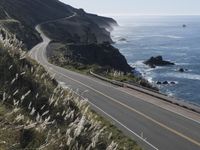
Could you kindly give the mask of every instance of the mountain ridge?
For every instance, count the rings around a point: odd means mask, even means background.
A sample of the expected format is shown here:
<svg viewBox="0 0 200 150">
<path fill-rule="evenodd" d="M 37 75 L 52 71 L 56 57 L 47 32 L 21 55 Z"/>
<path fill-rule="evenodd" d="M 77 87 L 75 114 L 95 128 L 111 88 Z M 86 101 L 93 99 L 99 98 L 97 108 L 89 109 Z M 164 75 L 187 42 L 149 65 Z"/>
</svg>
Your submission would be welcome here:
<svg viewBox="0 0 200 150">
<path fill-rule="evenodd" d="M 109 32 L 106 31 L 105 28 L 111 28 L 112 25 L 117 25 L 116 21 L 110 18 L 102 17 L 95 15 L 86 13 L 83 9 L 77 9 L 72 7 L 57 0 L 0 0 L 1 7 L 0 8 L 0 19 L 3 20 L 7 19 L 10 17 L 20 22 L 26 29 L 27 30 L 32 30 L 32 32 L 30 36 L 35 32 L 36 32 L 34 28 L 36 25 L 46 21 L 51 20 L 62 18 L 69 16 L 75 13 L 85 21 L 89 24 L 87 25 L 83 25 L 81 21 L 80 24 L 84 29 L 88 28 L 92 28 L 88 25 L 93 24 L 91 25 L 95 27 L 94 33 L 95 35 L 98 40 L 98 36 L 103 38 L 100 38 L 99 42 L 106 42 L 104 41 L 112 42 Z M 35 42 L 32 44 L 27 44 L 28 50 L 32 47 L 37 43 Z M 39 43 L 42 40 L 38 37 L 34 37 L 37 42 Z M 17 35 L 20 40 L 24 41 L 25 39 L 19 35 Z M 67 30 L 62 34 L 67 34 L 70 32 Z M 59 32 L 58 28 L 55 32 Z M 106 40 L 101 40 L 104 39 Z"/>
</svg>

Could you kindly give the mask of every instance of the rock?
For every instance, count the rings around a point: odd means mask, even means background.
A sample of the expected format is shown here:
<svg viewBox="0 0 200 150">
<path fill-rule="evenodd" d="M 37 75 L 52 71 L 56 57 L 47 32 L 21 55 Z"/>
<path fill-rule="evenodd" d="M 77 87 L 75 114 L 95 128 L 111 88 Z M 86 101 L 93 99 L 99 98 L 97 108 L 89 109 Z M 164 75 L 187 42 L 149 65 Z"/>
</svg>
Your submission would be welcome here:
<svg viewBox="0 0 200 150">
<path fill-rule="evenodd" d="M 173 85 L 177 84 L 173 81 L 171 82 L 169 83 Z"/>
<path fill-rule="evenodd" d="M 181 26 L 184 28 L 188 27 L 184 24 Z"/>
<path fill-rule="evenodd" d="M 156 84 L 161 85 L 163 83 L 159 81 L 158 80 Z"/>
<path fill-rule="evenodd" d="M 182 68 L 181 67 L 178 71 L 183 73 L 184 72 L 186 71 Z"/>
<path fill-rule="evenodd" d="M 163 85 L 161 84 L 166 85 L 171 84 L 173 85 L 177 84 L 173 81 L 169 82 L 168 81 L 160 82 L 162 81 L 157 81 L 156 84 L 159 85 Z"/>
<path fill-rule="evenodd" d="M 162 66 L 175 65 L 174 63 L 167 61 L 163 60 L 162 56 L 158 56 L 156 57 L 152 57 L 148 60 L 143 63 L 145 64 L 151 67 L 151 68 L 155 68 L 157 66 Z"/>
<path fill-rule="evenodd" d="M 178 71 L 182 73 L 185 72 L 189 71 L 187 70 L 189 69 L 180 68 Z"/>
<path fill-rule="evenodd" d="M 170 83 L 168 81 L 164 81 L 163 84 L 166 85 Z"/>
<path fill-rule="evenodd" d="M 124 41 L 128 41 L 124 38 L 120 38 L 119 41 L 123 42 Z"/>
</svg>

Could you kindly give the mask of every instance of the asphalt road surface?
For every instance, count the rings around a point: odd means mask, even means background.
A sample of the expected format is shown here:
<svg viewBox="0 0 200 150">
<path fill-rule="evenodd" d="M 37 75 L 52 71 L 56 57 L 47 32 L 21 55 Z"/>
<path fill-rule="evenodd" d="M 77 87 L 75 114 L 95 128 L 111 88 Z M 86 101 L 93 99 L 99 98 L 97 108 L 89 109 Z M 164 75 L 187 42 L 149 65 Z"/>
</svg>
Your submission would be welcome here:
<svg viewBox="0 0 200 150">
<path fill-rule="evenodd" d="M 79 93 L 81 93 L 84 97 L 88 98 L 89 102 L 94 110 L 101 115 L 110 120 L 121 130 L 126 134 L 138 142 L 144 149 L 161 150 L 200 150 L 200 121 L 188 116 L 184 114 L 189 114 L 192 116 L 200 117 L 200 115 L 185 109 L 185 110 L 181 108 L 177 108 L 177 112 L 180 109 L 183 113 L 176 113 L 176 109 L 172 111 L 166 109 L 162 106 L 157 105 L 150 102 L 153 97 L 148 96 L 143 93 L 139 93 L 135 95 L 129 90 L 124 89 L 105 82 L 98 79 L 77 73 L 73 72 L 57 66 L 50 64 L 47 60 L 46 53 L 46 49 L 48 45 L 51 40 L 42 32 L 39 25 L 35 28 L 41 35 L 43 42 L 35 46 L 30 52 L 30 56 L 41 64 L 52 73 L 55 73 L 55 77 L 58 82 L 64 86 L 69 87 L 75 90 Z M 76 14 L 73 15 L 64 19 L 69 19 L 75 16 Z"/>
</svg>

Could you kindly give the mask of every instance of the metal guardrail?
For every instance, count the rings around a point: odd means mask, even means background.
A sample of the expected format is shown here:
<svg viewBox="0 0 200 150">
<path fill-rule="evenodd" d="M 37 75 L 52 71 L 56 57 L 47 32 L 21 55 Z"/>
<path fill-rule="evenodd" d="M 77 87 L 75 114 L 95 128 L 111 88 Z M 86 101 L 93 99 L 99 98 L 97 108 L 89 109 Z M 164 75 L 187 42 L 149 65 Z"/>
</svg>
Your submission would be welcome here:
<svg viewBox="0 0 200 150">
<path fill-rule="evenodd" d="M 181 100 L 176 99 L 178 98 L 172 97 L 167 96 L 169 95 L 163 94 L 155 90 L 144 87 L 138 84 L 133 84 L 133 85 L 126 83 L 114 80 L 109 79 L 101 76 L 92 72 L 93 71 L 89 71 L 91 72 L 89 73 L 95 77 L 110 83 L 121 87 L 124 87 L 138 91 L 143 93 L 154 97 L 162 100 L 166 102 L 171 103 L 173 104 L 187 109 L 200 114 L 200 107 L 199 105 L 195 105 L 193 104 L 187 103 L 180 99 Z"/>
</svg>

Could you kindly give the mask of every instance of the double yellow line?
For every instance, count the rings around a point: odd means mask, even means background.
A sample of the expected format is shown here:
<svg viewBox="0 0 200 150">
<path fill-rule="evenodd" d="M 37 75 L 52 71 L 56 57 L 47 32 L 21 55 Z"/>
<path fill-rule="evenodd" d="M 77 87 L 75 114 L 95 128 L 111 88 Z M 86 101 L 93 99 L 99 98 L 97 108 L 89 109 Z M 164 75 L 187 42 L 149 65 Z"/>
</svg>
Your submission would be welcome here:
<svg viewBox="0 0 200 150">
<path fill-rule="evenodd" d="M 200 142 L 197 141 L 177 131 L 169 127 L 164 124 L 159 122 L 143 113 L 123 103 L 103 93 L 83 83 L 79 81 L 65 75 L 66 74 L 61 73 L 54 69 L 53 69 L 56 73 L 61 75 L 68 79 L 69 79 L 78 83 L 100 94 L 114 102 L 134 112 L 138 114 L 151 121 L 167 130 L 175 134 L 176 135 L 177 135 L 194 144 L 200 147 Z M 45 59 L 43 55 L 45 54 L 43 52 L 42 55 L 43 59 Z M 50 66 L 54 66 L 54 65 L 51 64 L 47 62 Z M 55 67 L 57 68 L 61 68 L 56 66 Z"/>
<path fill-rule="evenodd" d="M 116 103 L 117 103 L 122 106 L 138 114 L 151 121 L 167 130 L 183 138 L 188 141 L 189 141 L 194 144 L 200 147 L 200 142 L 197 141 L 177 131 L 169 127 L 164 124 L 159 122 L 143 113 L 123 103 L 107 95 L 106 95 L 103 93 L 85 84 L 79 81 L 65 75 L 66 74 L 61 73 L 56 70 L 53 70 L 57 73 L 65 77 L 78 83 L 83 85 L 88 88 L 100 94 Z"/>
</svg>

